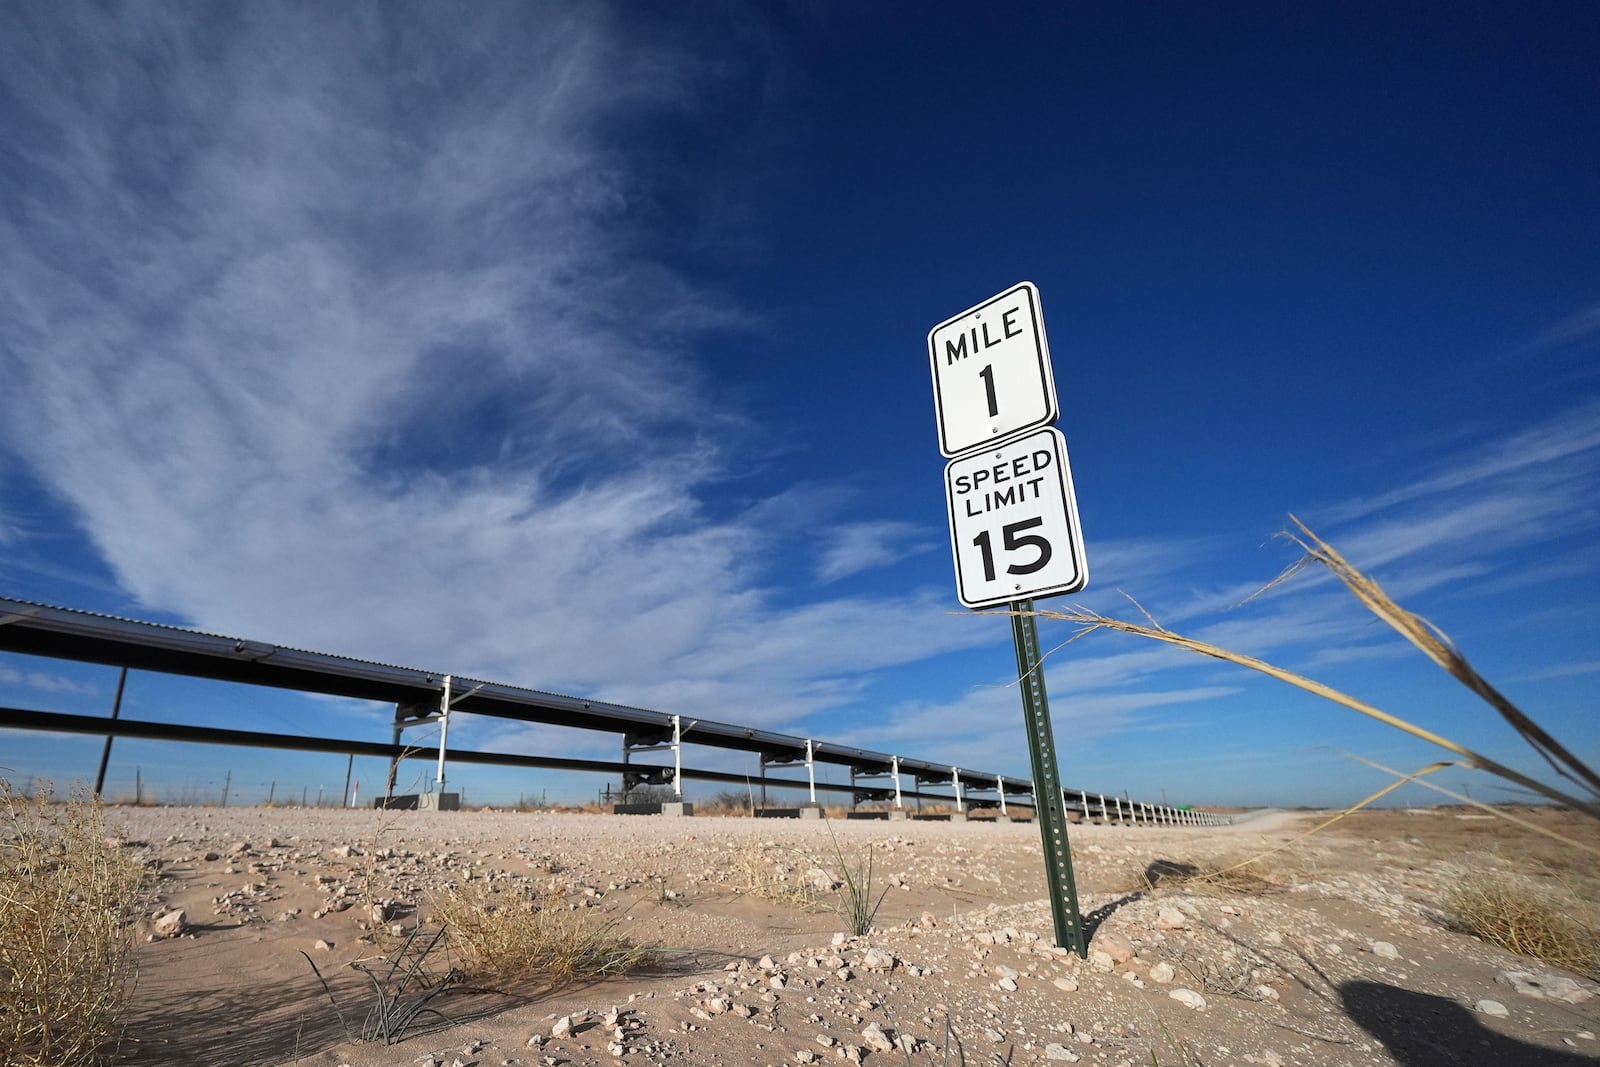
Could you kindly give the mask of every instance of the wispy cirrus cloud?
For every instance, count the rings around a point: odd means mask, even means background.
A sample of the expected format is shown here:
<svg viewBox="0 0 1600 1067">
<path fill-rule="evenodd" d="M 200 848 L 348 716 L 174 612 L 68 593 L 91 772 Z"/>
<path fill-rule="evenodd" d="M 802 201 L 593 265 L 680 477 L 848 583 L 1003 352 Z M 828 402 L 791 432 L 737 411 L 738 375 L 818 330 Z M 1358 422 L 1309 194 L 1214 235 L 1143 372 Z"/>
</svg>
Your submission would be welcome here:
<svg viewBox="0 0 1600 1067">
<path fill-rule="evenodd" d="M 82 696 L 95 695 L 100 691 L 95 685 L 45 671 L 20 669 L 0 666 L 0 685 L 21 687 L 49 694 L 65 694 Z"/>
<path fill-rule="evenodd" d="M 820 547 L 816 569 L 819 580 L 827 583 L 870 569 L 889 565 L 911 555 L 930 551 L 943 545 L 929 538 L 926 526 L 894 521 L 847 523 L 826 531 L 825 543 Z"/>
<path fill-rule="evenodd" d="M 0 42 L 4 105 L 18 136 L 0 172 L 0 266 L 9 281 L 0 294 L 0 438 L 65 503 L 124 588 L 141 603 L 211 630 L 760 722 L 785 722 L 852 699 L 864 682 L 847 676 L 979 643 L 982 637 L 920 592 L 869 604 L 849 597 L 780 608 L 766 588 L 767 545 L 784 531 L 783 507 L 764 500 L 713 518 L 704 505 L 748 429 L 697 370 L 685 347 L 711 330 L 752 329 L 756 318 L 646 254 L 662 189 L 648 163 L 649 123 L 699 117 L 710 85 L 743 62 L 733 54 L 709 63 L 680 38 L 651 36 L 604 7 L 547 5 L 443 13 L 423 6 L 323 9 L 231 8 L 205 20 L 162 9 L 82 8 L 35 20 Z M 827 530 L 823 576 L 834 580 L 919 548 L 915 529 L 886 521 Z"/>
</svg>

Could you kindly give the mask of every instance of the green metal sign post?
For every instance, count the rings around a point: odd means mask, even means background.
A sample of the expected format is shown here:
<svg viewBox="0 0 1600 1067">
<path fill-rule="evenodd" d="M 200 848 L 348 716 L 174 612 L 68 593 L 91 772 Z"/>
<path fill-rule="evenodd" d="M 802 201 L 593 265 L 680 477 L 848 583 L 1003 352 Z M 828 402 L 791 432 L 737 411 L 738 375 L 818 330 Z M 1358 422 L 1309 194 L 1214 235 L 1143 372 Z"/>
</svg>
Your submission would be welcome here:
<svg viewBox="0 0 1600 1067">
<path fill-rule="evenodd" d="M 1057 945 L 1072 950 L 1081 958 L 1087 958 L 1087 940 L 1081 916 L 1068 838 L 1068 819 L 1058 774 L 1033 599 L 1012 602 L 1012 620 L 1025 724 L 1031 757 L 1037 820 L 1040 828 Z"/>
<path fill-rule="evenodd" d="M 1041 831 L 1057 944 L 1087 959 L 1087 939 L 1080 912 L 1067 834 L 1068 820 L 1056 762 L 1033 598 L 1076 592 L 1087 586 L 1088 574 L 1064 436 L 1054 427 L 1059 411 L 1038 289 L 1025 281 L 938 324 L 927 335 L 941 453 L 949 458 L 945 476 L 958 599 L 974 610 L 1010 605 L 1037 815 Z"/>
</svg>

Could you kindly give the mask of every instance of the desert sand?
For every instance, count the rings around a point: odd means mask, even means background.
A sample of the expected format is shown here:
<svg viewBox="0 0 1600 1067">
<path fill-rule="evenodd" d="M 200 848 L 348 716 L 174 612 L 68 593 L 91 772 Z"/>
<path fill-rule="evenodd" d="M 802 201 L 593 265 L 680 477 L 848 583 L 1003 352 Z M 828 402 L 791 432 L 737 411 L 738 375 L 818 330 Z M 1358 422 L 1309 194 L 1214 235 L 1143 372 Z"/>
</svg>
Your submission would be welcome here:
<svg viewBox="0 0 1600 1067">
<path fill-rule="evenodd" d="M 468 811 L 171 808 L 112 809 L 108 818 L 157 875 L 121 1063 L 331 1067 L 673 1064 L 1269 1064 L 1273 1065 L 1594 1063 L 1600 1055 L 1600 1000 L 1591 980 L 1498 949 L 1441 922 L 1441 893 L 1466 871 L 1496 866 L 1583 877 L 1590 865 L 1555 843 L 1461 808 L 1360 813 L 1296 843 L 1323 815 L 1263 812 L 1225 829 L 1076 825 L 1070 832 L 1081 904 L 1091 935 L 1088 961 L 1055 946 L 1037 826 L 1030 823 L 755 819 Z M 357 1039 L 376 992 L 354 963 L 381 970 L 417 923 L 429 928 L 428 892 L 490 878 L 503 887 L 563 885 L 568 901 L 657 952 L 646 971 L 553 989 L 474 991 L 470 980 L 430 1001 L 445 1017 L 422 1015 L 391 1044 Z M 848 938 L 833 907 L 840 867 L 872 857 L 873 897 L 886 890 L 870 935 Z M 1271 884 L 1218 889 L 1170 873 L 1244 859 L 1292 843 L 1260 862 Z M 1596 840 L 1600 827 L 1564 812 L 1522 809 L 1522 816 Z M 182 930 L 163 936 L 155 920 L 182 909 Z M 313 971 L 308 955 L 335 992 L 344 1022 Z M 452 963 L 439 948 L 427 965 Z M 809 885 L 811 904 L 790 890 Z"/>
</svg>

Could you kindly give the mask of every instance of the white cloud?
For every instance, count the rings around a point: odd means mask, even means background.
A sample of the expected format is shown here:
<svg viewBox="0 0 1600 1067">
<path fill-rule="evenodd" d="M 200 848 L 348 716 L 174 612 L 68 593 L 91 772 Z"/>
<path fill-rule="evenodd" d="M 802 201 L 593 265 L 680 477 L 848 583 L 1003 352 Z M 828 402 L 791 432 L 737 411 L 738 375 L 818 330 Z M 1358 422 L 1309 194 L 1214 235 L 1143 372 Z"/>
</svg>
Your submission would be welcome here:
<svg viewBox="0 0 1600 1067">
<path fill-rule="evenodd" d="M 930 539 L 926 526 L 894 521 L 845 523 L 825 531 L 816 567 L 818 579 L 826 584 L 865 570 L 890 565 L 910 555 L 931 551 L 939 544 Z"/>
<path fill-rule="evenodd" d="M 783 607 L 766 583 L 769 544 L 787 531 L 780 502 L 713 519 L 703 506 L 744 426 L 720 407 L 680 347 L 708 329 L 749 328 L 750 317 L 639 254 L 654 189 L 635 142 L 619 135 L 653 116 L 691 113 L 718 66 L 627 30 L 600 9 L 552 7 L 426 14 L 429 9 L 248 10 L 232 28 L 157 9 L 68 10 L 31 46 L 0 46 L 6 79 L 35 108 L 0 218 L 0 366 L 11 385 L 0 398 L 0 435 L 71 508 L 124 587 L 141 602 L 213 631 L 754 722 L 789 722 L 856 697 L 865 672 L 985 641 L 930 594 Z M 832 578 L 918 548 L 914 528 L 889 522 L 828 532 Z M 498 19 L 539 18 L 538 32 L 506 34 Z M 532 50 L 510 62 L 502 35 Z"/>
<path fill-rule="evenodd" d="M 100 691 L 95 685 L 43 671 L 25 671 L 14 668 L 0 667 L 0 684 L 23 687 L 51 694 L 67 694 L 84 696 L 95 695 Z"/>
</svg>

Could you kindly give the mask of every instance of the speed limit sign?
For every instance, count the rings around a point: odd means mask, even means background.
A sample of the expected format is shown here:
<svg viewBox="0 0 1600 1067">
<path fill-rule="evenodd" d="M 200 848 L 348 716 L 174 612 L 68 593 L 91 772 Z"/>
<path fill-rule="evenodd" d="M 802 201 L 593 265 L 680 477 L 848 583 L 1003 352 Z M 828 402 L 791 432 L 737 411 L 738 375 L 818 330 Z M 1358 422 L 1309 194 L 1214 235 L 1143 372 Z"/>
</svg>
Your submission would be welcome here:
<svg viewBox="0 0 1600 1067">
<path fill-rule="evenodd" d="M 1088 575 L 1064 437 L 1049 426 L 1008 443 L 959 457 L 946 464 L 946 483 L 958 597 L 968 608 L 986 608 L 1030 598 L 1076 592 L 1086 587 Z"/>
</svg>

